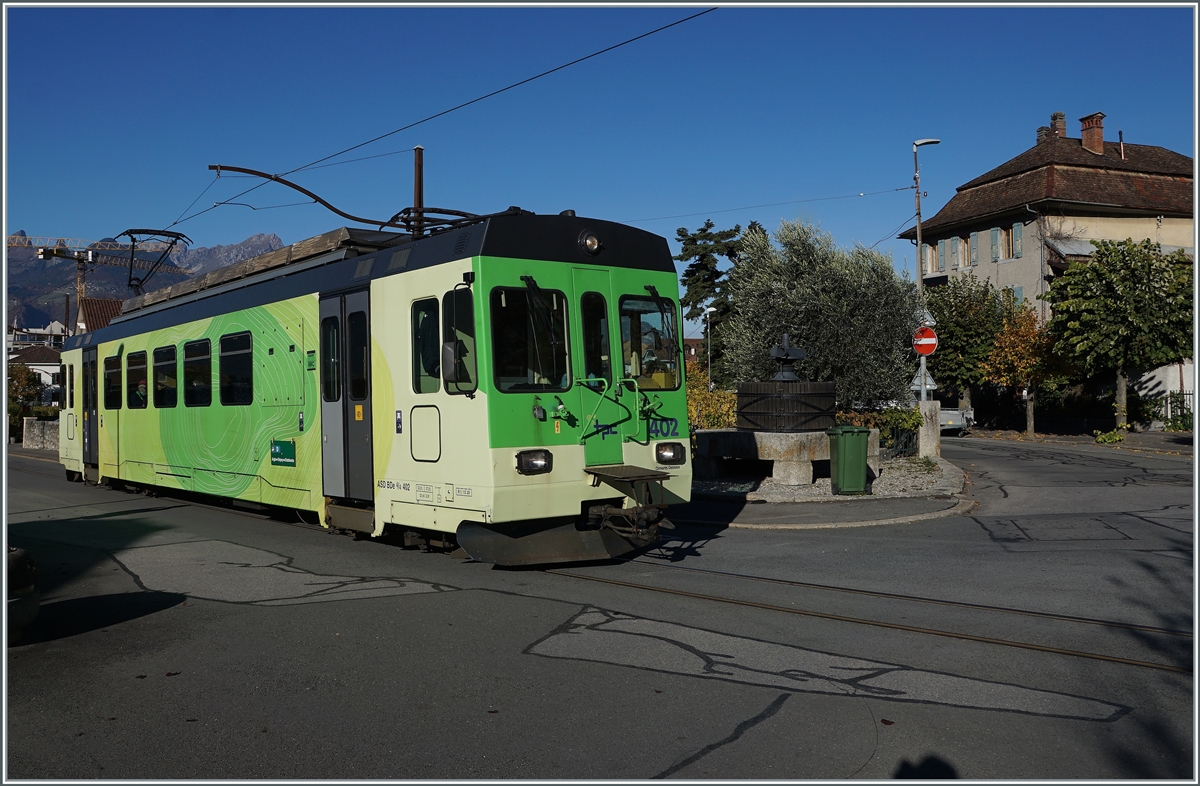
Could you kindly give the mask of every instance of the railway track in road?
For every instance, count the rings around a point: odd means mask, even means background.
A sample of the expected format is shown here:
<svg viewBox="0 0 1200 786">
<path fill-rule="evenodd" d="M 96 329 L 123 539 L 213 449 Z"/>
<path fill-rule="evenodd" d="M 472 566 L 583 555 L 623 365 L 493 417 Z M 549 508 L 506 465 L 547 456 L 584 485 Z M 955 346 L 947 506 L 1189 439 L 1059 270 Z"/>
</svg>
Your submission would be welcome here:
<svg viewBox="0 0 1200 786">
<path fill-rule="evenodd" d="M 558 569 L 546 569 L 545 573 L 615 586 L 802 616 L 981 643 L 1101 661 L 1136 667 L 1186 674 L 1192 674 L 1192 669 L 1169 664 L 992 637 L 813 610 L 628 581 Z M 809 589 L 856 594 L 883 599 L 933 604 L 969 610 L 1021 615 L 1063 622 L 1091 625 L 1117 630 L 1187 639 L 1193 639 L 1192 632 L 1158 627 L 1058 614 L 881 592 L 693 568 L 636 561 L 629 561 L 641 565 Z"/>
<path fill-rule="evenodd" d="M 1191 674 L 1193 669 L 1171 664 L 1045 645 L 835 613 L 708 593 L 699 592 L 582 573 L 572 570 L 550 568 L 543 571 L 548 574 L 632 589 L 846 623 L 871 626 L 900 631 L 1088 659 L 1176 673 Z M 810 591 L 846 594 L 882 600 L 924 604 L 975 612 L 1014 615 L 1060 623 L 1090 626 L 1110 630 L 1191 642 L 1194 633 L 1190 631 L 1080 616 L 879 591 L 675 565 L 669 565 L 636 559 L 624 561 L 636 565 L 746 582 L 775 585 Z M 223 512 L 260 519 L 271 518 L 270 514 L 224 506 L 211 506 L 197 500 L 187 499 L 188 504 L 217 508 Z M 61 478 L 60 473 L 9 464 L 10 471 Z M 320 528 L 303 523 L 281 522 L 312 529 Z M 21 457 L 46 462 L 37 457 Z"/>
</svg>

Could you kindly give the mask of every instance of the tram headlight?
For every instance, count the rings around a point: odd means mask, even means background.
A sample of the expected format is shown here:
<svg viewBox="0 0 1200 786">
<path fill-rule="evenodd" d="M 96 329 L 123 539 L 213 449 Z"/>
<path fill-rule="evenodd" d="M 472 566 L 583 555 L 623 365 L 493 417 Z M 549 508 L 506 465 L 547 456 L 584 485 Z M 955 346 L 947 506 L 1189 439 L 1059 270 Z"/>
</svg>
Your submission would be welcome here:
<svg viewBox="0 0 1200 786">
<path fill-rule="evenodd" d="M 594 232 L 590 230 L 584 230 L 579 237 L 579 244 L 586 253 L 593 256 L 599 254 L 602 249 L 602 245 L 600 240 Z"/>
<path fill-rule="evenodd" d="M 685 459 L 684 447 L 682 443 L 674 442 L 664 442 L 656 444 L 655 451 L 656 461 L 661 464 L 670 465 L 680 465 L 684 463 Z"/>
<path fill-rule="evenodd" d="M 516 467 L 519 474 L 526 475 L 537 475 L 551 472 L 553 467 L 553 456 L 549 450 L 540 449 L 523 451 L 516 453 Z"/>
</svg>

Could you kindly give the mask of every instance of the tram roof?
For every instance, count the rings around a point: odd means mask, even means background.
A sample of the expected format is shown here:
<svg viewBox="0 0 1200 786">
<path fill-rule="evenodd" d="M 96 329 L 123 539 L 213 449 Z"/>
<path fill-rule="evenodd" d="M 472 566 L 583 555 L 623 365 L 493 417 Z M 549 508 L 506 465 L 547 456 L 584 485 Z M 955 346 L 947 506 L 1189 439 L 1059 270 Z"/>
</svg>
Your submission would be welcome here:
<svg viewBox="0 0 1200 786">
<path fill-rule="evenodd" d="M 358 288 L 374 279 L 477 256 L 543 260 L 580 265 L 629 268 L 676 273 L 666 240 L 653 233 L 618 223 L 569 215 L 539 215 L 524 213 L 490 216 L 476 223 L 420 238 L 404 233 L 342 227 L 183 282 L 123 301 L 121 314 L 105 328 L 66 339 L 63 350 L 85 347 L 135 334 L 317 292 L 325 293 Z M 597 256 L 586 253 L 579 240 L 589 230 L 599 236 L 603 248 Z"/>
</svg>

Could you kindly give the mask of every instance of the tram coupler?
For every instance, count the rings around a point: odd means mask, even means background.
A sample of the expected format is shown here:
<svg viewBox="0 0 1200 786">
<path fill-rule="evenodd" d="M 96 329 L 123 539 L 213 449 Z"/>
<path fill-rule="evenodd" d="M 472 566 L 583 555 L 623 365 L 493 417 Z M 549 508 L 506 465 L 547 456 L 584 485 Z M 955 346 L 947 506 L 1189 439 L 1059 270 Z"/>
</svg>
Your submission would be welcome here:
<svg viewBox="0 0 1200 786">
<path fill-rule="evenodd" d="M 659 503 L 629 508 L 623 508 L 607 504 L 593 506 L 588 509 L 587 528 L 592 529 L 608 528 L 626 537 L 639 541 L 649 542 L 657 539 L 657 528 L 673 529 L 674 525 L 662 516 L 668 505 Z"/>
</svg>

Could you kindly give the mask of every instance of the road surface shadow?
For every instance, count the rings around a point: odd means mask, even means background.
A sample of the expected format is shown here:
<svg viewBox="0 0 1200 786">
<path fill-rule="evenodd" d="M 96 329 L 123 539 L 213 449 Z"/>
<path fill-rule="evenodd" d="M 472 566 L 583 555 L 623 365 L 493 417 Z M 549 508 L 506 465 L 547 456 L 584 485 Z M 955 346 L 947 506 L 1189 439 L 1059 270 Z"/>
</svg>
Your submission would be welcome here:
<svg viewBox="0 0 1200 786">
<path fill-rule="evenodd" d="M 23 645 L 52 641 L 92 631 L 114 626 L 176 606 L 187 600 L 187 596 L 175 593 L 141 591 L 70 599 L 42 605 L 36 619 L 32 622 L 19 643 Z"/>
</svg>

